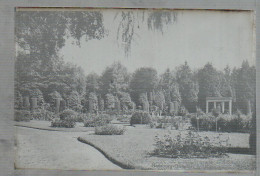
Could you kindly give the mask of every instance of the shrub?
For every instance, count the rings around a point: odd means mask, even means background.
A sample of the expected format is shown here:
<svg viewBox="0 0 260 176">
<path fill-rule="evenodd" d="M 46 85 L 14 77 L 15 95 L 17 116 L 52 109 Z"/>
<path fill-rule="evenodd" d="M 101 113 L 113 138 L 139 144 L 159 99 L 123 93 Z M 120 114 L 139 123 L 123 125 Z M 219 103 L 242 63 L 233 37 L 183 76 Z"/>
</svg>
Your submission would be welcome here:
<svg viewBox="0 0 260 176">
<path fill-rule="evenodd" d="M 32 117 L 30 111 L 24 110 L 15 110 L 14 116 L 14 120 L 20 122 L 21 121 L 25 121 L 26 122 L 30 121 Z"/>
<path fill-rule="evenodd" d="M 79 93 L 76 91 L 72 91 L 68 97 L 67 101 L 68 101 L 67 105 L 69 108 L 74 110 L 75 111 L 80 112 L 82 109 L 81 101 Z"/>
<path fill-rule="evenodd" d="M 68 109 L 64 110 L 64 111 L 59 114 L 61 115 L 59 115 L 61 120 L 71 120 L 76 121 L 77 115 L 78 115 L 76 111 L 75 113 L 75 111 L 70 109 Z"/>
<path fill-rule="evenodd" d="M 205 114 L 200 116 L 199 117 L 199 126 L 200 130 L 213 131 L 215 131 L 216 130 L 215 125 L 216 124 L 215 121 L 216 118 L 213 115 L 209 114 Z M 191 117 L 191 125 L 195 128 L 197 129 L 197 118 L 195 115 Z"/>
<path fill-rule="evenodd" d="M 178 115 L 181 116 L 186 116 L 188 114 L 188 110 L 183 106 L 181 106 L 178 111 Z"/>
<path fill-rule="evenodd" d="M 88 118 L 87 114 L 83 113 L 78 113 L 75 118 L 75 122 L 84 122 L 86 118 L 87 119 Z"/>
<path fill-rule="evenodd" d="M 105 124 L 107 125 L 95 127 L 95 134 L 100 135 L 120 135 L 124 134 L 125 130 L 125 128 L 121 126 L 109 124 Z"/>
<path fill-rule="evenodd" d="M 147 112 L 141 111 L 137 111 L 139 112 L 135 112 L 132 116 L 130 120 L 130 123 L 131 125 L 136 124 L 149 124 L 151 120 L 151 117 L 149 113 Z"/>
<path fill-rule="evenodd" d="M 250 121 L 251 117 L 244 115 L 235 115 L 237 114 L 232 115 L 228 115 L 222 114 L 218 116 L 220 117 L 215 117 L 213 115 L 209 114 L 204 114 L 200 116 L 199 117 L 199 126 L 200 130 L 211 131 L 215 131 L 216 129 L 216 118 L 217 118 L 217 120 L 218 130 L 224 132 L 249 132 L 250 128 Z M 195 129 L 199 128 L 196 126 L 198 125 L 196 116 L 195 115 L 191 117 L 191 124 Z"/>
<path fill-rule="evenodd" d="M 49 121 L 55 118 L 55 114 L 52 112 L 47 110 L 41 109 L 36 109 L 38 110 L 34 110 L 31 115 L 32 115 L 32 118 L 38 120 L 45 120 Z"/>
<path fill-rule="evenodd" d="M 84 122 L 84 126 L 87 127 L 91 127 L 102 126 L 108 124 L 113 120 L 112 116 L 105 114 L 101 114 L 94 116 L 90 116 L 90 117 L 85 119 Z"/>
<path fill-rule="evenodd" d="M 163 116 L 161 117 L 157 117 L 152 119 L 150 123 L 150 127 L 153 128 L 164 128 L 164 129 L 168 127 L 172 127 L 170 128 L 175 127 L 173 128 L 178 129 L 179 125 L 178 127 L 178 122 L 181 122 L 181 120 L 178 116 L 174 117 L 167 116 Z"/>
<path fill-rule="evenodd" d="M 117 116 L 117 120 L 121 122 L 129 123 L 130 122 L 130 118 L 131 116 L 126 115 L 122 115 L 118 117 Z"/>
<path fill-rule="evenodd" d="M 71 128 L 75 127 L 75 121 L 71 119 L 62 120 L 58 119 L 54 119 L 51 123 L 51 126 L 54 127 L 60 127 Z"/>
<path fill-rule="evenodd" d="M 256 154 L 256 139 L 257 141 L 256 132 L 256 116 L 255 111 L 252 115 L 252 117 L 250 125 L 250 135 L 249 140 L 250 150 L 252 154 Z"/>
<path fill-rule="evenodd" d="M 212 142 L 206 135 L 206 137 L 202 137 L 197 133 L 189 131 L 188 132 L 184 137 L 180 132 L 176 137 L 172 138 L 170 134 L 166 134 L 163 138 L 161 138 L 157 136 L 155 138 L 155 148 L 152 154 L 157 156 L 175 158 L 198 158 L 219 157 L 225 155 L 228 146 L 228 139 L 223 140 L 219 136 L 215 138 L 214 138 Z"/>
</svg>

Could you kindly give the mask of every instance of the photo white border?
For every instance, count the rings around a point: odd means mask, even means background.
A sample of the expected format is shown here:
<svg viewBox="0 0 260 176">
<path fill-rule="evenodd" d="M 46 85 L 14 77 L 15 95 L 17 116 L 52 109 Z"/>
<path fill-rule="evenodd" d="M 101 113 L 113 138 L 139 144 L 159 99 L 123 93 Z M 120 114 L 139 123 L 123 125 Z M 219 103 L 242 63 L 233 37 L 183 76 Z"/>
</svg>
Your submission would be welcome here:
<svg viewBox="0 0 260 176">
<path fill-rule="evenodd" d="M 257 166 L 257 170 L 255 173 L 248 172 L 230 173 L 225 173 L 218 171 L 217 173 L 211 172 L 190 173 L 190 172 L 169 172 L 139 171 L 129 170 L 123 171 L 75 171 L 53 170 L 23 169 L 25 170 L 14 170 L 14 130 L 13 123 L 14 77 L 14 59 L 15 55 L 14 40 L 14 17 L 15 7 L 82 7 L 129 8 L 156 8 L 179 9 L 218 9 L 241 10 L 254 10 L 256 14 L 256 71 L 257 69 L 256 107 L 260 107 L 259 95 L 260 89 L 260 81 L 259 83 L 260 69 L 260 40 L 258 36 L 260 36 L 260 14 L 258 13 L 260 9 L 259 0 L 2 0 L 0 3 L 0 101 L 0 176 L 18 175 L 25 176 L 67 176 L 72 175 L 79 176 L 83 175 L 94 176 L 102 175 L 111 176 L 123 175 L 130 176 L 134 175 L 155 176 L 159 175 L 166 176 L 170 175 L 183 176 L 219 176 L 230 175 L 247 176 L 260 175 L 260 170 Z M 260 156 L 259 158 L 260 148 L 258 146 L 257 150 L 257 165 L 259 167 Z M 257 118 L 259 118 L 260 110 L 257 108 Z M 257 127 L 260 127 L 260 120 L 257 120 Z M 258 139 L 260 130 L 257 128 Z M 260 140 L 257 141 L 257 147 L 260 143 Z"/>
</svg>

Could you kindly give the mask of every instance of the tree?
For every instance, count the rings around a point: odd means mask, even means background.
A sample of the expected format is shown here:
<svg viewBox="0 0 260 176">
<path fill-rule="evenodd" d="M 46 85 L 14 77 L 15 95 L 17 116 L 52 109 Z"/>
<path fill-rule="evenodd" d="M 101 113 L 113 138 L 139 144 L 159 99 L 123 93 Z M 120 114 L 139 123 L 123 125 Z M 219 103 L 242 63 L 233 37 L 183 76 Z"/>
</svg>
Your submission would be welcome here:
<svg viewBox="0 0 260 176">
<path fill-rule="evenodd" d="M 98 112 L 98 100 L 97 95 L 93 92 L 92 91 L 89 95 L 88 101 L 89 107 L 90 108 L 88 108 L 90 113 L 97 112 Z"/>
<path fill-rule="evenodd" d="M 206 97 L 219 97 L 221 96 L 220 89 L 219 85 L 220 85 L 219 73 L 218 72 L 213 66 L 212 64 L 208 63 L 203 67 L 203 68 L 198 71 L 198 80 L 199 86 L 198 99 L 200 107 L 205 111 Z"/>
<path fill-rule="evenodd" d="M 159 114 L 161 117 L 161 112 L 164 110 L 165 106 L 165 98 L 163 92 L 164 91 L 159 91 L 155 93 L 154 101 L 156 106 L 159 108 Z"/>
<path fill-rule="evenodd" d="M 158 88 L 162 90 L 164 94 L 165 100 L 166 105 L 165 106 L 166 110 L 168 107 L 168 112 L 170 112 L 172 108 L 172 102 L 175 101 L 179 103 L 179 105 L 182 101 L 181 95 L 179 90 L 179 86 L 173 73 L 169 71 L 171 70 L 169 69 L 167 69 L 161 76 L 159 83 Z"/>
<path fill-rule="evenodd" d="M 130 82 L 130 86 L 131 96 L 132 100 L 138 105 L 138 104 L 140 105 L 138 100 L 140 94 L 145 93 L 153 92 L 156 87 L 157 87 L 158 81 L 157 72 L 155 69 L 147 67 L 144 67 L 137 69 L 134 73 Z"/>
<path fill-rule="evenodd" d="M 256 96 L 256 71 L 255 66 L 251 66 L 251 68 L 246 60 L 242 64 L 241 68 L 237 69 L 234 69 L 233 73 L 232 73 L 234 80 L 233 78 L 235 92 L 236 96 L 236 100 L 237 108 L 241 110 L 245 113 L 251 113 L 249 112 L 253 110 L 253 112 L 255 108 Z"/>
<path fill-rule="evenodd" d="M 67 107 L 75 111 L 80 112 L 81 112 L 82 108 L 81 102 L 81 98 L 78 92 L 76 91 L 72 91 L 68 97 L 67 100 Z"/>
<path fill-rule="evenodd" d="M 103 73 L 102 74 L 100 81 L 100 91 L 102 96 L 103 96 L 109 93 L 114 95 L 115 96 L 116 96 L 123 92 L 127 91 L 128 87 L 129 77 L 126 67 L 124 67 L 120 62 L 116 62 L 111 65 L 112 66 L 107 67 Z"/>
<path fill-rule="evenodd" d="M 48 11 L 28 11 L 26 12 L 17 12 L 15 19 L 16 32 L 17 54 L 15 65 L 15 85 L 17 90 L 21 92 L 30 90 L 31 89 L 39 89 L 43 91 L 44 96 L 46 96 L 57 89 L 65 97 L 71 90 L 75 90 L 81 94 L 84 93 L 85 87 L 84 85 L 85 81 L 83 72 L 80 67 L 72 66 L 72 64 L 65 64 L 57 52 L 65 45 L 65 38 L 70 36 L 75 39 L 77 44 L 80 44 L 80 40 L 85 36 L 85 40 L 98 39 L 102 38 L 104 35 L 103 18 L 102 14 L 98 11 L 65 12 L 59 11 L 52 12 Z"/>
<path fill-rule="evenodd" d="M 99 82 L 99 77 L 96 73 L 92 73 L 88 75 L 86 79 L 86 92 L 87 96 L 90 92 L 94 92 L 97 93 L 99 90 L 100 83 Z"/>
<path fill-rule="evenodd" d="M 102 99 L 99 95 L 99 109 L 100 111 L 104 111 L 105 108 L 105 104 L 104 99 Z"/>
<path fill-rule="evenodd" d="M 149 110 L 149 104 L 147 96 L 147 93 L 141 93 L 139 97 L 139 104 L 141 105 L 142 109 L 143 110 L 148 112 Z"/>
<path fill-rule="evenodd" d="M 55 111 L 56 109 L 55 110 L 56 106 L 56 99 L 62 99 L 62 97 L 59 92 L 55 91 L 51 92 L 47 97 L 47 100 L 46 101 L 48 102 L 50 106 L 49 105 L 50 110 Z"/>
<path fill-rule="evenodd" d="M 131 52 L 131 48 L 132 44 L 136 36 L 138 36 L 138 31 L 142 28 L 146 28 L 147 26 L 148 30 L 158 31 L 162 34 L 163 34 L 165 27 L 165 25 L 172 24 L 177 20 L 177 12 L 175 11 L 170 10 L 150 11 L 142 11 L 140 10 L 136 11 L 122 11 L 117 13 L 115 17 L 115 19 L 119 19 L 119 23 L 117 31 L 117 40 L 122 44 L 120 45 L 124 50 L 126 58 Z"/>
<path fill-rule="evenodd" d="M 195 76 L 189 66 L 187 62 L 185 62 L 185 64 L 178 67 L 176 73 L 176 80 L 179 86 L 179 90 L 181 95 L 182 100 L 182 104 L 191 112 L 193 111 L 194 113 L 196 110 L 196 104 L 198 100 L 198 85 L 196 81 Z"/>
<path fill-rule="evenodd" d="M 115 97 L 111 94 L 107 93 L 109 94 L 106 94 L 106 108 L 112 110 L 115 108 Z"/>
<path fill-rule="evenodd" d="M 130 108 L 132 108 L 131 105 L 132 107 L 132 103 L 131 98 L 129 94 L 130 93 L 124 92 L 123 91 L 120 95 L 120 100 L 122 107 L 123 110 L 125 111 L 129 109 Z"/>
</svg>

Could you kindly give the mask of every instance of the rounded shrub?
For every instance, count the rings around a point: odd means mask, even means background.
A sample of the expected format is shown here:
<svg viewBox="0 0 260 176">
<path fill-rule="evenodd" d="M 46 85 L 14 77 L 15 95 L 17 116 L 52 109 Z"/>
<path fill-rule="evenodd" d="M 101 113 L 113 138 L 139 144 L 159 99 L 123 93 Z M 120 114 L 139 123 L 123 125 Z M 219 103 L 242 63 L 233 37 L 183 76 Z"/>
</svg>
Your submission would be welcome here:
<svg viewBox="0 0 260 176">
<path fill-rule="evenodd" d="M 135 112 L 132 116 L 130 120 L 130 123 L 131 125 L 136 124 L 149 124 L 151 121 L 151 117 L 149 113 L 147 112 L 141 111 L 137 111 L 139 112 Z"/>
<path fill-rule="evenodd" d="M 115 125 L 109 124 L 105 124 L 107 125 L 95 127 L 95 134 L 100 135 L 120 135 L 124 134 L 125 130 L 126 129 L 122 126 Z"/>
<path fill-rule="evenodd" d="M 70 119 L 61 120 L 59 119 L 54 119 L 51 123 L 51 127 L 61 127 L 70 128 L 74 128 L 76 124 L 74 120 Z"/>
<path fill-rule="evenodd" d="M 14 120 L 20 122 L 21 121 L 25 121 L 26 122 L 30 121 L 32 117 L 30 111 L 26 110 L 15 110 L 14 116 Z"/>
<path fill-rule="evenodd" d="M 101 114 L 97 115 L 93 115 L 89 117 L 84 120 L 84 126 L 87 127 L 91 127 L 102 126 L 110 123 L 113 119 L 113 117 L 107 114 Z"/>
<path fill-rule="evenodd" d="M 77 117 L 77 112 L 74 112 L 76 111 L 69 109 L 68 109 L 64 110 L 64 111 L 59 114 L 61 115 L 59 115 L 61 120 L 74 120 L 75 121 Z"/>
<path fill-rule="evenodd" d="M 32 119 L 41 120 L 45 120 L 49 121 L 55 118 L 55 114 L 52 112 L 47 110 L 41 109 L 37 109 L 35 110 L 31 113 L 32 117 Z"/>
</svg>

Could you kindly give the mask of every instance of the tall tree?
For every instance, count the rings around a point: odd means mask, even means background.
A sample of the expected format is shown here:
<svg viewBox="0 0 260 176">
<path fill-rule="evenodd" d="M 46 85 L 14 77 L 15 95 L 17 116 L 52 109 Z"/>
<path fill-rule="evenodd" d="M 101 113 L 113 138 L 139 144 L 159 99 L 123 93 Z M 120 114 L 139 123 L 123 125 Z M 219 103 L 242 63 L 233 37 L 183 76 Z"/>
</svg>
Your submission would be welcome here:
<svg viewBox="0 0 260 176">
<path fill-rule="evenodd" d="M 170 70 L 171 69 L 168 69 L 161 75 L 158 87 L 161 90 L 163 90 L 165 98 L 166 103 L 168 104 L 173 101 L 177 101 L 177 102 L 181 103 L 181 96 L 179 90 L 179 86 L 174 75 Z"/>
<path fill-rule="evenodd" d="M 157 72 L 155 69 L 147 67 L 143 67 L 138 69 L 134 72 L 134 73 L 130 82 L 131 96 L 133 101 L 138 105 L 139 105 L 138 99 L 140 94 L 145 93 L 153 92 L 157 86 L 158 82 Z"/>
<path fill-rule="evenodd" d="M 248 61 L 244 61 L 242 64 L 241 68 L 237 69 L 235 69 L 233 73 L 235 84 L 236 102 L 238 110 L 239 109 L 243 111 L 241 112 L 247 113 L 251 113 L 248 111 L 254 111 L 255 107 L 256 97 L 256 71 L 255 66 L 249 66 L 249 65 Z"/>
<path fill-rule="evenodd" d="M 77 67 L 73 67 L 66 65 L 63 62 L 58 53 L 65 43 L 65 37 L 73 37 L 78 45 L 83 37 L 85 40 L 98 39 L 104 37 L 103 16 L 99 11 L 66 12 L 60 11 L 21 11 L 16 13 L 15 25 L 16 29 L 15 33 L 15 37 L 17 45 L 17 54 L 15 66 L 15 81 L 16 89 L 20 89 L 23 91 L 30 89 L 38 88 L 46 95 L 53 91 L 52 89 L 59 89 L 61 93 L 65 95 L 68 87 L 71 89 L 70 85 L 75 86 L 73 88 L 80 93 L 85 89 L 78 85 L 84 82 L 82 79 L 82 70 Z M 72 74 L 68 80 L 72 79 L 78 84 L 67 84 L 67 81 L 63 77 L 64 71 L 67 74 L 72 71 Z"/>
<path fill-rule="evenodd" d="M 99 80 L 100 79 L 99 76 L 95 73 L 89 73 L 91 74 L 87 75 L 86 82 L 86 92 L 87 96 L 90 92 L 94 92 L 97 93 L 99 90 L 100 85 Z"/>
<path fill-rule="evenodd" d="M 185 62 L 184 65 L 182 65 L 177 68 L 176 75 L 176 80 L 178 83 L 181 96 L 182 100 L 182 103 L 188 111 L 193 112 L 195 112 L 198 99 L 198 85 L 194 74 L 189 66 L 187 62 Z"/>
<path fill-rule="evenodd" d="M 114 95 L 114 96 L 118 96 L 121 93 L 127 91 L 128 87 L 129 77 L 126 67 L 125 67 L 119 62 L 115 62 L 110 66 L 106 68 L 102 75 L 100 79 L 100 89 L 102 96 L 107 95 L 105 94 L 110 93 Z"/>
<path fill-rule="evenodd" d="M 164 111 L 165 105 L 165 97 L 163 93 L 163 91 L 157 91 L 154 96 L 154 100 L 155 104 L 159 109 L 159 114 L 161 117 L 161 112 Z"/>
<path fill-rule="evenodd" d="M 203 110 L 205 110 L 206 98 L 207 97 L 220 97 L 221 95 L 219 87 L 220 84 L 219 75 L 218 71 L 215 69 L 211 63 L 207 63 L 203 68 L 198 71 L 198 77 L 199 89 L 198 96 L 199 104 Z"/>
</svg>

